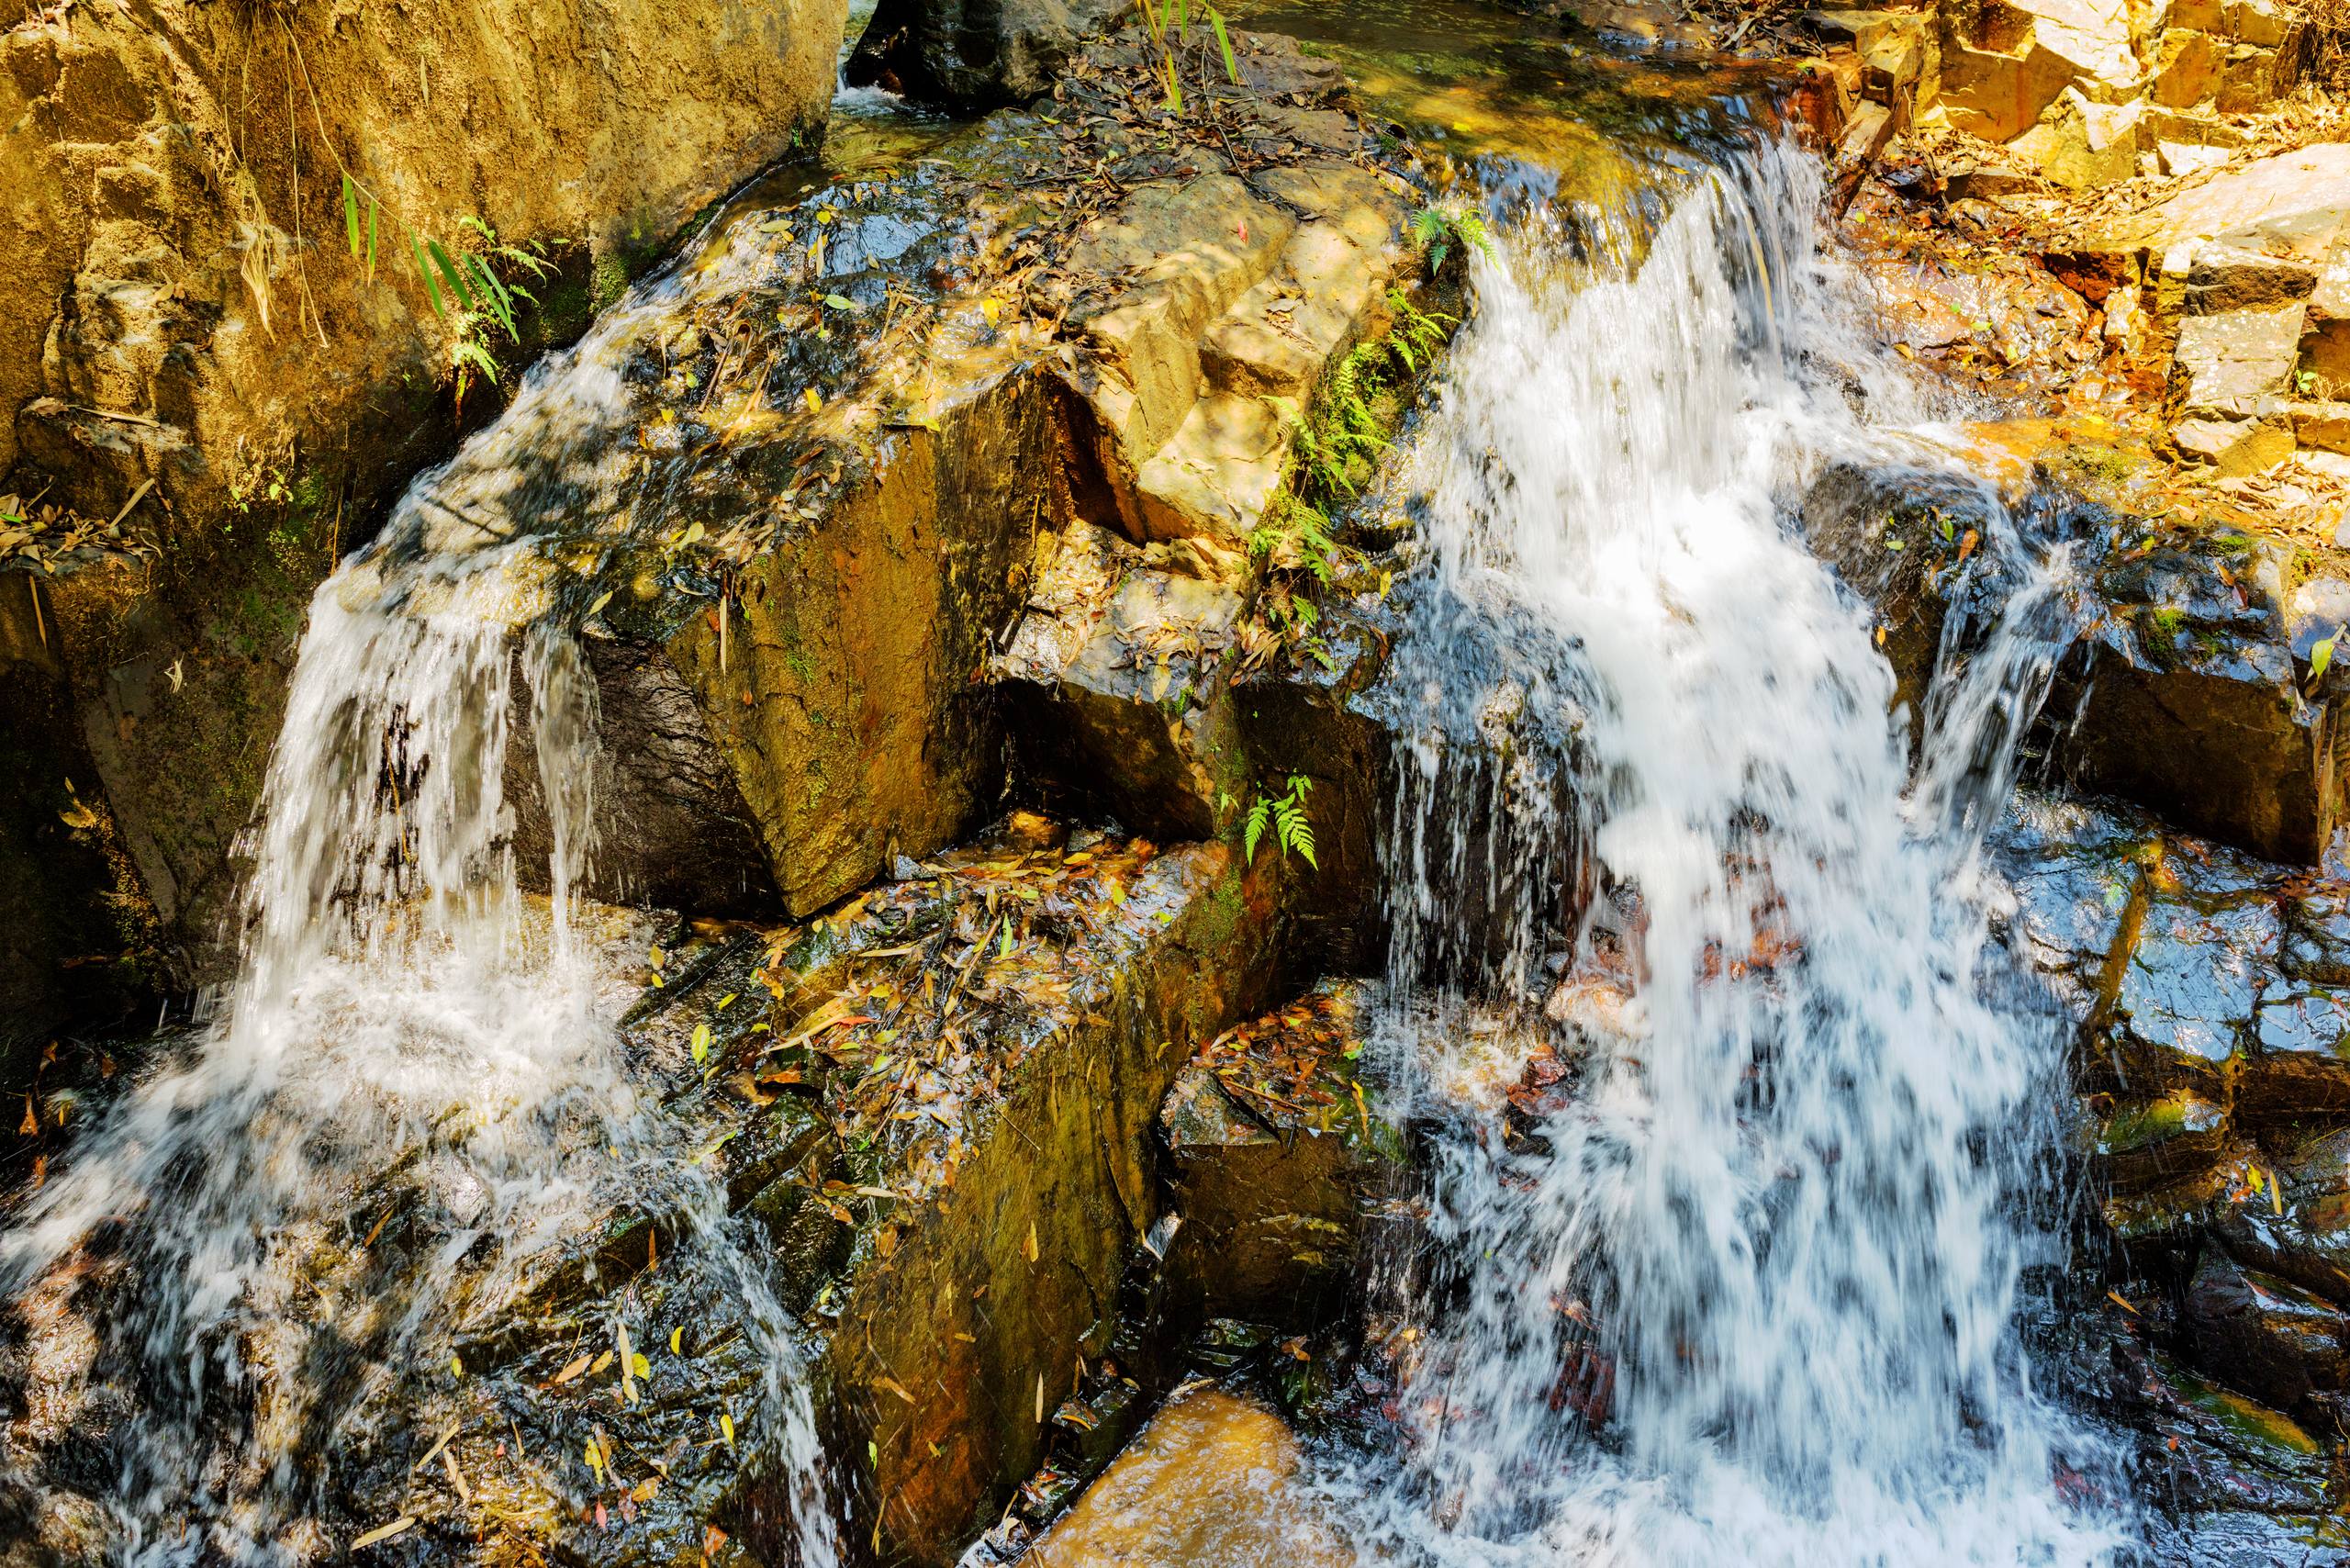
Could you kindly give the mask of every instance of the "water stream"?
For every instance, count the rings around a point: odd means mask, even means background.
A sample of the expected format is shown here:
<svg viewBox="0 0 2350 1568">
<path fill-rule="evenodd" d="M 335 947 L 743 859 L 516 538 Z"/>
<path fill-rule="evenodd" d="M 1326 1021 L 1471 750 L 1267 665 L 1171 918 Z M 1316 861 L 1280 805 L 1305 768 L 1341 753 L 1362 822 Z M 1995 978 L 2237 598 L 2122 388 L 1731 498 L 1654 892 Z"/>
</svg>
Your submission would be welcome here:
<svg viewBox="0 0 2350 1568">
<path fill-rule="evenodd" d="M 1542 212 L 1516 226 L 1476 274 L 1477 306 L 1413 461 L 1433 560 L 1397 685 L 1426 704 L 1389 857 L 1398 995 L 1476 974 L 1489 993 L 1543 996 L 1552 973 L 1613 979 L 1628 1001 L 1584 1038 L 1580 1089 L 1520 1142 L 1465 1113 L 1438 1142 L 1430 1232 L 1445 1260 L 1422 1294 L 1400 1466 L 1346 1482 L 1381 1543 L 1427 1562 L 1586 1564 L 2107 1562 L 2129 1522 L 2085 1499 L 2109 1495 L 2111 1456 L 2035 1393 L 2016 1330 L 2019 1273 L 2054 1248 L 2024 1201 L 2054 1140 L 2065 1040 L 2044 1014 L 2000 1006 L 1977 844 L 2013 784 L 2015 749 L 2070 631 L 2064 557 L 2013 532 L 1986 543 L 1984 570 L 2007 573 L 1993 614 L 1953 621 L 1930 712 L 1899 714 L 1868 610 L 1807 547 L 1791 503 L 1828 457 L 1888 452 L 1938 410 L 1865 337 L 1832 263 L 1814 256 L 1822 195 L 1809 162 L 1767 151 L 1693 175 L 1645 213 Z M 1551 759 L 1463 788 L 1447 755 L 1497 710 Z M 1438 1096 L 1460 1033 L 1428 1024 L 1425 1001 L 1398 1022 L 1405 1070 Z M 1921 770 L 1909 772 L 1908 725 L 1925 725 Z"/>
<path fill-rule="evenodd" d="M 762 209 L 749 197 L 709 226 L 683 260 L 604 312 L 581 343 L 532 369 L 501 418 L 404 496 L 376 544 L 348 560 L 316 593 L 253 830 L 236 976 L 199 1024 L 78 1143 L 69 1168 L 32 1196 L 0 1239 L 0 1295 L 59 1301 L 88 1283 L 106 1293 L 87 1380 L 122 1401 L 94 1479 L 106 1561 L 142 1565 L 315 1562 L 349 1545 L 348 1510 L 369 1466 L 402 1468 L 431 1441 L 422 1415 L 463 1406 L 467 1339 L 537 1311 L 551 1260 L 627 1208 L 667 1215 L 690 1243 L 663 1264 L 734 1316 L 764 1364 L 758 1408 L 732 1411 L 724 1445 L 747 1473 L 770 1472 L 806 1568 L 833 1568 L 838 1550 L 795 1322 L 775 1298 L 755 1235 L 632 1063 L 617 1025 L 656 928 L 576 897 L 596 852 L 597 691 L 573 635 L 554 622 L 543 537 L 574 518 L 644 521 L 680 481 L 686 464 L 615 457 L 643 414 L 645 347 L 696 307 L 788 277 L 796 262 L 751 229 Z M 593 1331 L 593 1350 L 656 1347 L 666 1334 L 632 1291 Z M 535 777 L 550 848 L 543 864 L 518 864 L 514 778 Z M 764 183 L 764 199 L 814 189 L 822 173 L 796 169 Z"/>
<path fill-rule="evenodd" d="M 2017 746 L 2074 627 L 2065 554 L 2012 521 L 1982 544 L 1980 613 L 1953 613 L 1929 711 L 1899 713 L 1868 610 L 1806 545 L 1794 503 L 1824 462 L 1852 454 L 1967 469 L 1916 436 L 1947 413 L 1872 342 L 1835 264 L 1816 253 L 1823 202 L 1815 165 L 1746 137 L 1743 151 L 1519 213 L 1474 267 L 1475 305 L 1400 481 L 1419 497 L 1425 554 L 1393 683 L 1415 736 L 1390 827 L 1392 1051 L 1438 1121 L 1428 1230 L 1440 1260 L 1406 1306 L 1418 1327 L 1395 1453 L 1349 1459 L 1327 1477 L 1370 1548 L 1404 1562 L 1627 1565 L 2109 1562 L 2135 1531 L 2109 1447 L 2037 1393 L 2016 1329 L 2021 1278 L 2059 1249 L 2031 1199 L 2054 1141 L 2065 1038 L 2047 1014 L 2005 1002 L 1978 841 L 2013 786 Z M 679 466 L 618 454 L 644 410 L 630 357 L 695 299 L 777 283 L 777 251 L 733 217 L 525 382 L 505 416 L 402 501 L 383 543 L 319 590 L 257 823 L 238 977 L 210 1015 L 120 1103 L 0 1238 L 0 1294 L 35 1300 L 65 1278 L 120 1281 L 94 1363 L 114 1387 L 136 1388 L 97 1485 L 115 1562 L 293 1563 L 338 1549 L 339 1468 L 423 1447 L 401 1404 L 460 1398 L 464 1340 L 543 1287 L 533 1262 L 626 1203 L 679 1215 L 689 1271 L 734 1305 L 766 1369 L 758 1409 L 736 1415 L 749 1462 L 777 1475 L 805 1568 L 841 1559 L 798 1338 L 753 1243 L 628 1062 L 612 953 L 641 950 L 647 931 L 576 896 L 595 862 L 597 700 L 575 642 L 553 629 L 538 532 L 554 519 L 655 516 Z M 1448 1096 L 1454 1012 L 1494 996 L 1539 1004 L 1560 978 L 1598 975 L 1629 994 L 1609 1026 L 1586 1032 L 1577 1092 L 1521 1138 Z M 544 867 L 517 864 L 509 753 L 542 780 L 552 849 Z M 892 156 L 935 132 L 882 118 L 856 158 Z M 1500 726 L 1524 744 L 1501 766 L 1463 760 L 1472 732 Z M 623 1297 L 606 1330 L 621 1354 L 659 1336 Z"/>
</svg>

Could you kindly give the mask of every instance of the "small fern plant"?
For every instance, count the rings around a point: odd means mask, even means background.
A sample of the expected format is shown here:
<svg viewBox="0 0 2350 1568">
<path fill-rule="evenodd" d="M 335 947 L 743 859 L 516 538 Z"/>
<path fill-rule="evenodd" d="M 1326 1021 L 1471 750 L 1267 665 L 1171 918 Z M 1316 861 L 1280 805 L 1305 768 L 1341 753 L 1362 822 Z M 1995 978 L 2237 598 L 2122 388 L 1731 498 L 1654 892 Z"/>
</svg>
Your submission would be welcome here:
<svg viewBox="0 0 2350 1568">
<path fill-rule="evenodd" d="M 1312 827 L 1304 804 L 1313 782 L 1304 775 L 1290 775 L 1285 794 L 1275 797 L 1260 792 L 1245 817 L 1243 827 L 1245 857 L 1253 864 L 1255 851 L 1270 827 L 1284 858 L 1293 849 L 1313 868 L 1318 870 Z"/>
<path fill-rule="evenodd" d="M 1423 364 L 1430 363 L 1446 340 L 1449 330 L 1459 323 L 1459 318 L 1447 313 L 1420 310 L 1401 286 L 1391 286 L 1386 297 L 1394 323 L 1384 345 L 1406 375 L 1416 375 Z"/>
<path fill-rule="evenodd" d="M 1432 205 L 1419 209 L 1411 218 L 1410 230 L 1414 243 L 1425 254 L 1429 276 L 1439 273 L 1449 254 L 1456 251 L 1465 253 L 1472 250 L 1491 259 L 1493 249 L 1485 218 L 1477 212 Z"/>
<path fill-rule="evenodd" d="M 1264 521 L 1252 531 L 1246 541 L 1250 554 L 1281 570 L 1304 570 L 1324 585 L 1330 584 L 1343 547 L 1336 538 L 1328 516 L 1286 488 L 1279 493 Z"/>
</svg>

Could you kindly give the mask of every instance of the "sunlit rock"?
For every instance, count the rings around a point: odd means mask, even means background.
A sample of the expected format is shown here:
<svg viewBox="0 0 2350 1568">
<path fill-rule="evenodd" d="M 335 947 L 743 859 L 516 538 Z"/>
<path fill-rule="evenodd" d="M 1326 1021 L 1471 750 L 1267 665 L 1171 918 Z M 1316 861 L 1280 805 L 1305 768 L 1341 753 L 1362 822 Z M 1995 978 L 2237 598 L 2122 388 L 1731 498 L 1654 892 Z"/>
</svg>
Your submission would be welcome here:
<svg viewBox="0 0 2350 1568">
<path fill-rule="evenodd" d="M 1106 1568 L 1349 1568 L 1360 1560 L 1331 1518 L 1296 1479 L 1301 1462 L 1297 1439 L 1278 1415 L 1254 1401 L 1210 1388 L 1171 1402 L 1022 1561 L 1029 1568 L 1059 1568 L 1079 1562 Z"/>
</svg>

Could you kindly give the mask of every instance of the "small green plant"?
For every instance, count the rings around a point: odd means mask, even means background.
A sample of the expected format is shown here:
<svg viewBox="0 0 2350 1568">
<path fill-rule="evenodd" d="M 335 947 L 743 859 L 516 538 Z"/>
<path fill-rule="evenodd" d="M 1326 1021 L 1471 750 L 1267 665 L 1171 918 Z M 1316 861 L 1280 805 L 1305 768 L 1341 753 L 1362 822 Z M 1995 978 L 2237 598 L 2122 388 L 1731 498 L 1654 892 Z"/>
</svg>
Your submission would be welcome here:
<svg viewBox="0 0 2350 1568">
<path fill-rule="evenodd" d="M 1441 312 L 1420 311 L 1402 287 L 1392 286 L 1385 296 L 1394 321 L 1384 346 L 1406 375 L 1416 375 L 1443 344 L 1450 328 L 1458 324 L 1459 318 Z"/>
<path fill-rule="evenodd" d="M 1457 252 L 1464 254 L 1472 250 L 1491 259 L 1493 249 L 1487 226 L 1482 213 L 1432 205 L 1415 211 L 1410 222 L 1410 232 L 1415 244 L 1424 254 L 1430 277 L 1440 272 L 1448 256 Z"/>
<path fill-rule="evenodd" d="M 452 250 L 411 225 L 408 232 L 409 251 L 435 316 L 455 328 L 450 356 L 460 405 L 470 375 L 477 374 L 494 385 L 499 371 L 486 342 L 487 325 L 501 330 L 509 342 L 520 342 L 517 300 L 535 305 L 536 297 L 522 282 L 501 279 L 496 262 L 539 279 L 555 271 L 536 242 L 527 248 L 502 243 L 489 223 L 470 215 L 459 218 L 460 230 L 470 229 L 479 240 L 478 248 Z M 345 172 L 341 185 L 349 253 L 371 282 L 376 274 L 379 235 L 384 220 L 381 201 Z"/>
<path fill-rule="evenodd" d="M 1355 457 L 1373 457 L 1387 445 L 1387 434 L 1371 402 L 1382 385 L 1378 367 L 1384 347 L 1367 344 L 1357 347 L 1334 368 L 1310 410 L 1301 410 L 1291 398 L 1271 398 L 1290 431 L 1299 470 L 1314 490 L 1326 496 L 1354 495 L 1358 489 L 1348 472 Z"/>
<path fill-rule="evenodd" d="M 1269 826 L 1284 857 L 1293 849 L 1312 868 L 1318 870 L 1311 824 L 1304 804 L 1313 784 L 1310 778 L 1300 774 L 1288 777 L 1286 793 L 1275 797 L 1260 792 L 1245 817 L 1243 827 L 1244 849 L 1247 859 L 1252 863 L 1256 849 Z"/>
<path fill-rule="evenodd" d="M 1187 40 L 1192 21 L 1190 0 L 1163 0 L 1163 4 L 1155 6 L 1152 0 L 1136 0 L 1148 36 L 1160 53 L 1160 72 L 1167 92 L 1165 106 L 1179 118 L 1183 113 L 1184 102 L 1179 66 L 1179 46 Z M 1212 29 L 1225 73 L 1232 85 L 1240 86 L 1241 79 L 1225 19 L 1213 6 L 1203 6 L 1200 10 Z"/>
<path fill-rule="evenodd" d="M 1327 515 L 1285 488 L 1269 510 L 1265 520 L 1248 536 L 1248 554 L 1279 570 L 1305 570 L 1318 581 L 1327 586 L 1343 548 L 1333 534 Z"/>
<path fill-rule="evenodd" d="M 1385 337 L 1356 346 L 1331 372 L 1307 411 L 1285 398 L 1271 400 L 1289 428 L 1299 471 L 1311 492 L 1326 498 L 1355 495 L 1359 491 L 1350 472 L 1356 458 L 1372 458 L 1388 444 L 1387 425 L 1375 406 L 1377 398 L 1431 362 L 1457 317 L 1420 310 L 1399 286 L 1386 295 L 1393 323 Z"/>
</svg>

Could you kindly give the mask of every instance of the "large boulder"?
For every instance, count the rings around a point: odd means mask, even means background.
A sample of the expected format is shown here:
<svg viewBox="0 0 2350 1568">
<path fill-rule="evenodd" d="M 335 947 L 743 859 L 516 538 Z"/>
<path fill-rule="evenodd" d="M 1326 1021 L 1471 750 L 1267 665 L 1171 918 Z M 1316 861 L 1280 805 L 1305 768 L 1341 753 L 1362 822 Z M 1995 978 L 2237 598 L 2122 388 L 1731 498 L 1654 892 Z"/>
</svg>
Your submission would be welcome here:
<svg viewBox="0 0 2350 1568">
<path fill-rule="evenodd" d="M 1238 620 L 1248 537 L 1264 521 L 1291 460 L 1281 400 L 1307 401 L 1334 360 L 1384 325 L 1387 281 L 1404 261 L 1397 178 L 1371 164 L 1358 122 L 1326 104 L 1336 78 L 1301 66 L 1294 44 L 1239 35 L 1243 75 L 1287 73 L 1322 95 L 1312 107 L 1231 96 L 1221 133 L 1172 153 L 1104 114 L 1083 114 L 1102 147 L 1048 136 L 1062 117 L 1004 110 L 912 174 L 820 193 L 783 209 L 737 211 L 671 286 L 597 329 L 576 376 L 550 374 L 412 499 L 342 592 L 431 613 L 448 597 L 413 561 L 487 558 L 496 587 L 471 594 L 468 612 L 577 629 L 609 733 L 598 789 L 607 816 L 591 887 L 601 895 L 816 912 L 906 857 L 931 854 L 991 813 L 1004 788 L 1003 737 L 1014 736 L 1014 783 L 1165 837 L 1219 834 L 1250 803 L 1222 666 Z M 1097 43 L 1070 95 L 1082 106 L 1147 80 L 1143 50 Z M 1130 188 L 1107 187 L 1091 174 L 1097 154 L 1141 161 Z M 526 755 L 511 785 L 531 845 L 538 789 Z M 1283 207 L 1265 205 L 1218 163 L 1227 144 Z M 1263 441 L 1239 450 L 1214 435 L 1261 419 Z M 1043 140 L 1062 149 L 1045 175 L 1028 150 Z"/>
<path fill-rule="evenodd" d="M 227 905 L 229 848 L 253 809 L 310 592 L 416 469 L 453 444 L 460 413 L 478 418 L 495 395 L 477 386 L 459 408 L 444 394 L 458 330 L 433 309 L 409 240 L 480 244 L 476 221 L 511 246 L 548 245 L 563 269 L 517 320 L 522 353 L 570 336 L 697 211 L 815 132 L 831 93 L 842 0 L 765 0 L 759 5 L 491 5 L 386 17 L 319 0 L 259 8 L 165 0 L 149 7 L 72 7 L 23 21 L 0 39 L 7 173 L 0 178 L 12 306 L 0 313 L 0 466 L 75 518 L 151 536 L 159 555 L 56 563 L 56 632 L 84 744 L 139 878 L 165 922 L 209 938 Z M 344 175 L 374 198 L 358 204 L 363 252 L 372 210 L 378 256 L 373 269 L 346 253 Z"/>
</svg>

